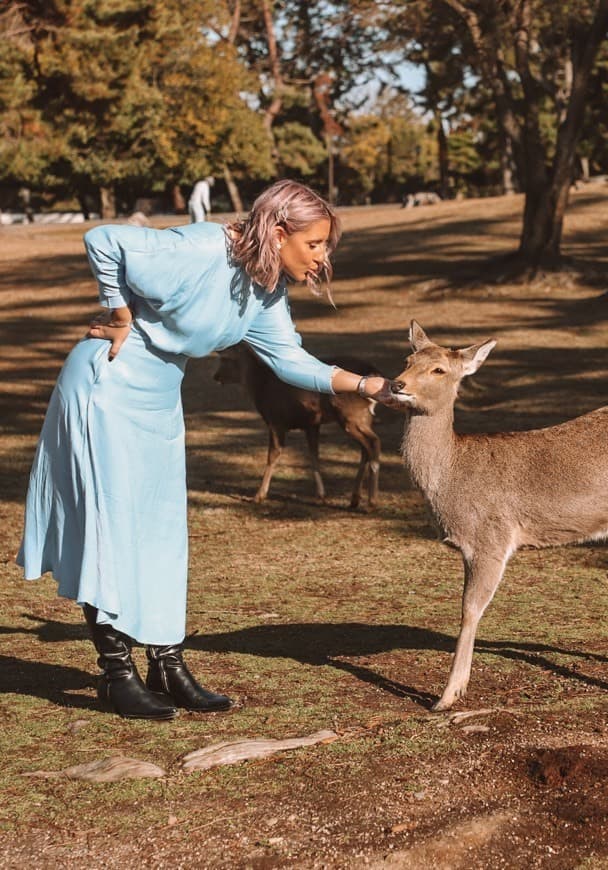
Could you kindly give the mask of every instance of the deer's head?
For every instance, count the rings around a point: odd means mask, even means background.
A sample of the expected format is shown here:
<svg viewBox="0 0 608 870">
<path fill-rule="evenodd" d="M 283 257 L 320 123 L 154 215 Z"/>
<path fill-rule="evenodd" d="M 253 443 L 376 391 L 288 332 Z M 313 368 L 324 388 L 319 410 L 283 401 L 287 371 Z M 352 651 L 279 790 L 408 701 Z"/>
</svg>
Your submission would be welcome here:
<svg viewBox="0 0 608 870">
<path fill-rule="evenodd" d="M 412 320 L 409 332 L 409 339 L 413 352 L 406 360 L 406 366 L 402 373 L 394 379 L 392 389 L 402 402 L 404 409 L 424 414 L 432 414 L 453 405 L 462 378 L 476 372 L 497 343 L 493 339 L 459 350 L 452 350 L 433 343 L 416 321 Z"/>
</svg>

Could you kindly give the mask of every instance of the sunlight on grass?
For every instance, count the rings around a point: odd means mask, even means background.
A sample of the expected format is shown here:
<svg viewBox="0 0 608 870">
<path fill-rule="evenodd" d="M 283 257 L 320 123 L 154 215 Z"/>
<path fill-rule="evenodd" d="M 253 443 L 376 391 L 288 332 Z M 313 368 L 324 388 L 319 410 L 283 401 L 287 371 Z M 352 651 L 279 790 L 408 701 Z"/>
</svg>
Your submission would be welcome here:
<svg viewBox="0 0 608 870">
<path fill-rule="evenodd" d="M 266 430 L 238 389 L 224 389 L 212 380 L 215 360 L 192 360 L 183 396 L 188 420 L 190 563 L 186 659 L 203 685 L 230 694 L 238 704 L 231 713 L 206 716 L 184 713 L 172 723 L 127 722 L 100 710 L 95 694 L 96 656 L 77 606 L 57 598 L 52 579 L 24 585 L 13 562 L 19 541 L 27 475 L 48 392 L 62 358 L 88 318 L 73 292 L 95 301 L 85 262 L 64 285 L 37 297 L 27 281 L 27 249 L 21 247 L 23 281 L 9 292 L 66 327 L 52 348 L 33 322 L 25 340 L 10 334 L 1 365 L 11 388 L 0 451 L 8 487 L 2 505 L 0 753 L 0 831 L 18 846 L 33 832 L 49 846 L 53 866 L 86 866 L 81 856 L 111 837 L 147 857 L 120 866 L 165 866 L 154 850 L 196 843 L 191 866 L 220 866 L 228 842 L 243 867 L 308 866 L 317 844 L 331 842 L 343 855 L 389 853 L 390 844 L 407 842 L 408 830 L 430 830 L 439 807 L 451 825 L 473 806 L 480 810 L 503 803 L 516 815 L 527 787 L 521 759 L 529 749 L 562 742 L 606 746 L 608 553 L 603 545 L 517 553 L 479 627 L 468 698 L 457 710 L 492 711 L 470 723 L 488 728 L 469 732 L 428 711 L 445 684 L 459 627 L 462 572 L 460 556 L 439 544 L 420 495 L 412 489 L 399 459 L 400 415 L 379 412 L 378 431 L 384 444 L 380 505 L 376 511 L 347 509 L 358 453 L 339 428 L 323 430 L 320 456 L 328 494 L 325 505 L 316 501 L 302 434 L 293 432 L 265 505 L 253 504 L 266 453 Z M 469 431 L 548 424 L 606 401 L 606 318 L 587 311 L 595 290 L 583 276 L 533 286 L 485 283 L 483 274 L 462 287 L 452 278 L 453 261 L 512 246 L 517 228 L 516 204 L 502 201 L 438 207 L 423 239 L 410 214 L 351 210 L 337 265 L 336 312 L 294 287 L 292 310 L 307 345 L 314 353 L 351 352 L 372 358 L 389 374 L 401 370 L 408 320 L 415 315 L 437 337 L 455 346 L 495 333 L 500 340 L 495 355 L 458 406 L 458 425 Z M 179 767 L 184 753 L 221 741 L 305 735 L 323 728 L 337 732 L 338 741 L 188 776 Z M 115 754 L 151 761 L 168 771 L 164 779 L 102 784 L 24 776 L 35 771 L 52 771 Z M 60 257 L 81 249 L 77 230 L 41 230 L 36 244 Z M 600 211 L 583 199 L 570 222 L 570 243 L 579 249 Z M 374 273 L 368 268 L 369 237 L 374 236 Z M 27 375 L 21 373 L 24 345 L 31 355 Z M 580 870 L 603 865 L 581 855 Z M 390 832 L 395 822 L 404 822 L 400 841 Z M 143 649 L 134 656 L 145 672 Z"/>
</svg>

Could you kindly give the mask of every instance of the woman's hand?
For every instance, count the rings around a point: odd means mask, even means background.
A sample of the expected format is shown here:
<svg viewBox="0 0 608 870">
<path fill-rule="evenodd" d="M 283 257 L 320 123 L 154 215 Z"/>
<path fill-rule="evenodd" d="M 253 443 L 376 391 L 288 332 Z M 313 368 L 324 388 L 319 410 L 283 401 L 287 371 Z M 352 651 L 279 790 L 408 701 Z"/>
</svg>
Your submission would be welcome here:
<svg viewBox="0 0 608 870">
<path fill-rule="evenodd" d="M 398 388 L 394 382 L 381 376 L 373 375 L 363 376 L 336 367 L 332 377 L 332 388 L 337 393 L 355 392 L 364 397 L 381 403 L 391 408 L 403 407 L 405 401 L 403 396 L 398 395 Z"/>
<path fill-rule="evenodd" d="M 365 378 L 364 391 L 364 395 L 369 398 L 389 407 L 395 408 L 402 407 L 404 403 L 404 399 L 398 395 L 398 390 L 393 388 L 393 381 L 381 377 L 372 376 Z"/>
<path fill-rule="evenodd" d="M 128 307 L 124 306 L 119 308 L 109 310 L 104 312 L 94 319 L 90 324 L 87 336 L 99 339 L 109 340 L 111 344 L 108 358 L 111 362 L 119 352 L 122 345 L 128 336 L 132 321 L 132 315 L 131 311 Z"/>
</svg>

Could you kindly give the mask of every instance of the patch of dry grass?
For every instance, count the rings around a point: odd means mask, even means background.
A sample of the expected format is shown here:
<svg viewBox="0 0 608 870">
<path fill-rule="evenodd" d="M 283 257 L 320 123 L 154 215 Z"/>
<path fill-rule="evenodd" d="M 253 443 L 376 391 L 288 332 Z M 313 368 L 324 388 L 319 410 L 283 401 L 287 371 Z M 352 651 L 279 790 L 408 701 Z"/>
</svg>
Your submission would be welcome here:
<svg viewBox="0 0 608 870">
<path fill-rule="evenodd" d="M 236 388 L 222 388 L 212 380 L 214 359 L 191 361 L 185 383 L 190 493 L 191 569 L 187 659 L 209 687 L 227 691 L 240 702 L 234 713 L 204 717 L 185 714 L 172 723 L 127 722 L 98 710 L 94 690 L 95 656 L 76 607 L 56 598 L 52 581 L 24 585 L 15 566 L 27 474 L 45 406 L 61 362 L 95 310 L 94 289 L 81 248 L 81 227 L 1 227 L 2 377 L 0 459 L 3 477 L 0 607 L 2 793 L 0 862 L 1 866 L 140 867 L 352 867 L 499 809 L 512 813 L 512 827 L 478 846 L 469 866 L 548 867 L 557 851 L 564 867 L 601 854 L 605 804 L 597 805 L 593 822 L 560 824 L 561 803 L 526 779 L 525 766 L 512 762 L 529 748 L 569 741 L 606 747 L 606 550 L 601 546 L 518 553 L 479 630 L 468 708 L 493 708 L 487 733 L 466 733 L 427 712 L 446 678 L 458 625 L 461 571 L 458 557 L 435 540 L 419 494 L 413 491 L 399 462 L 399 416 L 381 411 L 379 429 L 384 445 L 381 506 L 375 514 L 346 510 L 358 455 L 341 431 L 326 430 L 321 448 L 329 500 L 323 507 L 315 502 L 301 437 L 293 433 L 264 507 L 251 503 L 261 475 L 266 439 L 263 426 Z M 607 402 L 608 334 L 605 305 L 597 277 L 605 274 L 608 249 L 601 226 L 608 196 L 597 190 L 576 193 L 566 225 L 565 251 L 589 266 L 527 284 L 484 280 L 484 263 L 516 245 L 521 201 L 517 198 L 470 201 L 408 211 L 391 206 L 345 210 L 346 233 L 336 266 L 337 312 L 295 287 L 291 307 L 308 349 L 368 356 L 390 375 L 400 370 L 409 318 L 416 317 L 438 342 L 461 346 L 494 334 L 500 344 L 458 404 L 458 426 L 469 431 L 547 425 Z M 341 741 L 254 763 L 187 776 L 178 769 L 182 754 L 212 742 L 247 737 L 299 736 L 323 728 L 337 729 Z M 22 775 L 37 769 L 58 769 L 114 753 L 150 760 L 168 769 L 167 779 L 97 785 L 63 780 L 33 780 Z"/>
</svg>

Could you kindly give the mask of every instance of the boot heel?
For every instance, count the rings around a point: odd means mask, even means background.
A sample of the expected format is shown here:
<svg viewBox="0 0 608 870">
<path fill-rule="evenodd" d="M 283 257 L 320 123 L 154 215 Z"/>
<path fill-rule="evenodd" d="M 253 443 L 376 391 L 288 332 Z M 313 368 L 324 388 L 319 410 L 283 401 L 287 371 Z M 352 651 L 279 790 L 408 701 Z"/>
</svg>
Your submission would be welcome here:
<svg viewBox="0 0 608 870">
<path fill-rule="evenodd" d="M 183 647 L 177 644 L 168 646 L 146 646 L 146 653 L 148 660 L 148 669 L 146 684 L 152 690 L 165 692 L 177 706 L 190 711 L 205 712 L 227 711 L 234 706 L 234 702 L 227 696 L 212 692 L 204 688 L 196 681 L 183 660 Z"/>
<path fill-rule="evenodd" d="M 97 609 L 89 605 L 85 605 L 83 611 L 96 649 L 99 655 L 98 664 L 103 671 L 97 687 L 98 698 L 103 705 L 108 706 L 122 717 L 151 720 L 167 720 L 175 718 L 179 712 L 169 698 L 150 691 L 143 683 L 131 658 L 132 642 L 130 638 L 108 625 L 97 623 Z"/>
</svg>

